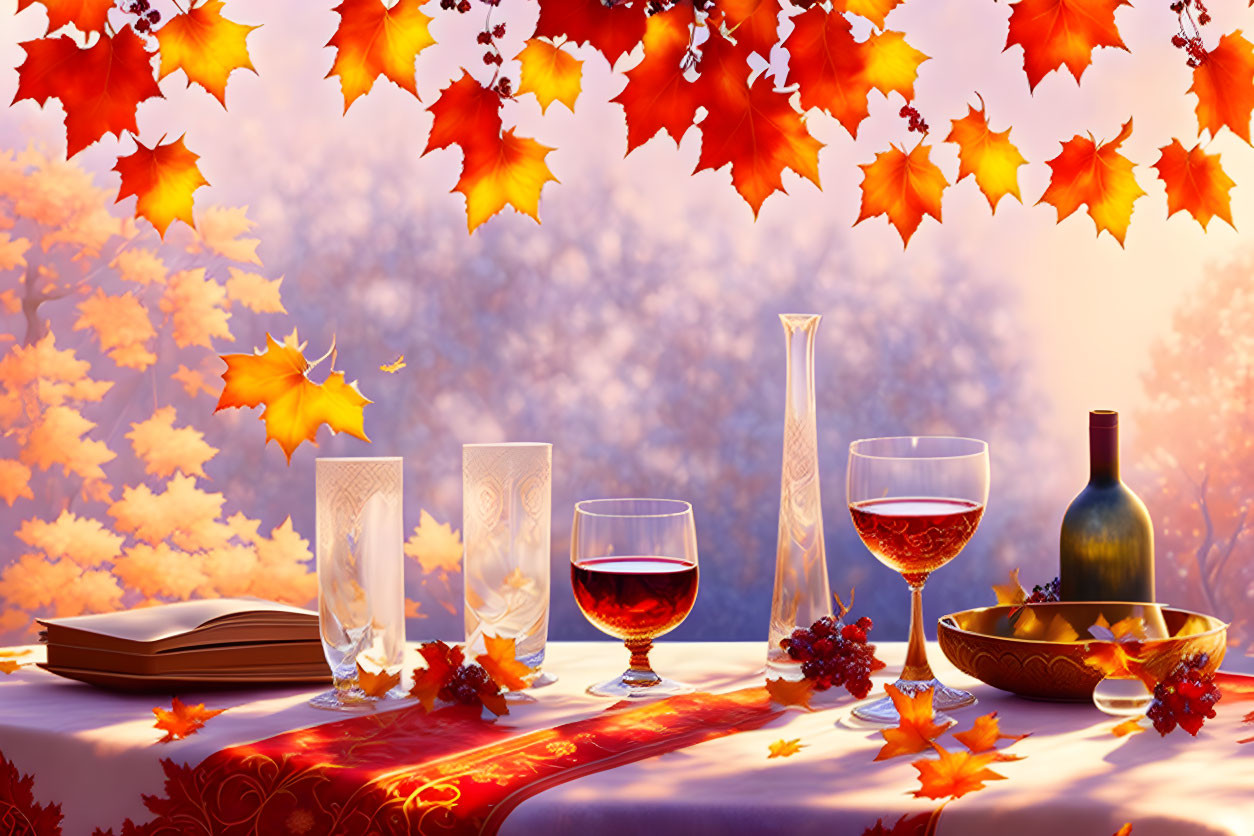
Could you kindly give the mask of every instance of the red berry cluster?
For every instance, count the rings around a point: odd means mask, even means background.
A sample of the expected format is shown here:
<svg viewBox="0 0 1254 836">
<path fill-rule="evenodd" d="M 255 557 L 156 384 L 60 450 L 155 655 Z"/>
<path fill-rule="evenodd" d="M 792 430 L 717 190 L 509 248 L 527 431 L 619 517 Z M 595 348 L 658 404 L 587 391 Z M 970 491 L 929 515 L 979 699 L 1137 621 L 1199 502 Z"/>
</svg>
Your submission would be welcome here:
<svg viewBox="0 0 1254 836">
<path fill-rule="evenodd" d="M 922 117 L 917 109 L 910 105 L 905 105 L 899 110 L 899 115 L 903 118 L 907 118 L 909 122 L 908 127 L 908 131 L 916 131 L 925 135 L 929 132 L 929 126 Z"/>
<path fill-rule="evenodd" d="M 1043 585 L 1035 585 L 1030 595 L 1026 598 L 1025 603 L 1029 604 L 1051 602 L 1057 602 L 1061 600 L 1059 595 L 1060 579 L 1056 576 L 1053 580 Z"/>
<path fill-rule="evenodd" d="M 1164 737 L 1178 725 L 1194 737 L 1208 718 L 1214 718 L 1216 713 L 1213 707 L 1222 695 L 1214 682 L 1213 674 L 1203 674 L 1202 670 L 1209 662 L 1209 654 L 1199 653 L 1178 663 L 1168 676 L 1159 682 L 1154 689 L 1154 698 L 1147 713 L 1156 730 Z"/>
<path fill-rule="evenodd" d="M 440 0 L 440 8 L 446 10 L 455 10 L 462 14 L 468 13 L 471 9 L 471 5 L 470 0 Z"/>
<path fill-rule="evenodd" d="M 1186 64 L 1193 69 L 1199 66 L 1206 60 L 1208 54 L 1201 37 L 1199 27 L 1209 23 L 1211 18 L 1203 0 L 1174 0 L 1169 8 L 1177 14 L 1179 31 L 1172 38 L 1172 43 L 1176 48 L 1184 50 L 1187 55 Z M 1186 18 L 1192 32 L 1191 36 L 1185 26 Z M 1192 15 L 1194 11 L 1198 12 L 1196 18 Z"/>
<path fill-rule="evenodd" d="M 449 675 L 437 695 L 440 700 L 468 705 L 482 704 L 482 694 L 494 695 L 500 693 L 499 687 L 488 674 L 484 668 L 477 664 L 463 664 Z"/>
<path fill-rule="evenodd" d="M 160 22 L 161 18 L 160 12 L 151 8 L 149 0 L 135 0 L 122 8 L 125 13 L 136 15 L 138 20 L 133 24 L 135 31 L 141 33 L 148 33 L 154 25 Z"/>
<path fill-rule="evenodd" d="M 859 699 L 865 698 L 871 689 L 870 674 L 886 666 L 874 656 L 875 646 L 867 644 L 867 634 L 873 626 L 872 620 L 865 616 L 850 624 L 845 624 L 838 618 L 824 616 L 807 629 L 799 628 L 779 643 L 791 658 L 802 663 L 802 675 L 814 682 L 817 691 L 843 685 L 850 694 Z"/>
</svg>

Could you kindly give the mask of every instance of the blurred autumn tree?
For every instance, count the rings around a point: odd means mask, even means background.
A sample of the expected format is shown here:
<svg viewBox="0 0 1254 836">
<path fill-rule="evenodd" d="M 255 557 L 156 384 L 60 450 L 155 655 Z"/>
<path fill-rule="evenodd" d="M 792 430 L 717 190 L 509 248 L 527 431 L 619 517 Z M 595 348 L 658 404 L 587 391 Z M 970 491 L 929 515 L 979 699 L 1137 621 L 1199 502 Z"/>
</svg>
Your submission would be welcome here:
<svg viewBox="0 0 1254 836">
<path fill-rule="evenodd" d="M 36 151 L 0 154 L 0 306 L 5 323 L 0 371 L 0 496 L 7 505 L 0 527 L 9 533 L 0 567 L 0 631 L 15 639 L 36 614 L 70 615 L 195 596 L 254 595 L 304 604 L 317 593 L 308 546 L 287 519 L 268 531 L 221 492 L 209 491 L 207 468 L 220 452 L 197 426 L 212 411 L 220 345 L 232 341 L 232 319 L 283 313 L 279 280 L 260 276 L 256 238 L 245 237 L 252 225 L 243 208 L 209 208 L 197 218 L 197 232 L 179 229 L 162 242 L 148 225 L 121 220 L 110 212 L 112 196 L 74 163 Z"/>
<path fill-rule="evenodd" d="M 1209 612 L 1231 621 L 1230 644 L 1254 652 L 1254 620 L 1249 603 L 1254 591 L 1254 518 L 1254 369 L 1254 298 L 1249 261 L 1213 272 L 1176 312 L 1171 333 L 1154 346 L 1144 384 L 1151 403 L 1139 420 L 1141 448 L 1147 452 L 1151 478 L 1143 495 L 1155 520 L 1159 599 Z"/>
</svg>

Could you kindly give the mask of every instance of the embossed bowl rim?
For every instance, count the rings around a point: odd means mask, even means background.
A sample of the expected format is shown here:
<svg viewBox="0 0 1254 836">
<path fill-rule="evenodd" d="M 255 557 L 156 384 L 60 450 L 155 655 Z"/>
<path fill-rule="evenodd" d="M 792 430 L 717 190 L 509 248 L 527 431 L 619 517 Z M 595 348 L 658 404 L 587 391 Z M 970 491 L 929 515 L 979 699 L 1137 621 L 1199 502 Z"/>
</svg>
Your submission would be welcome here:
<svg viewBox="0 0 1254 836">
<path fill-rule="evenodd" d="M 938 630 L 942 627 L 953 632 L 972 636 L 1033 645 L 1054 645 L 1058 646 L 1087 645 L 1095 643 L 1115 643 L 1108 640 L 1092 638 L 1069 641 L 1062 641 L 1013 637 L 967 630 L 958 626 L 955 622 L 946 620 L 973 613 L 1003 608 L 1021 607 L 1046 610 L 1057 607 L 1065 607 L 1077 605 L 1098 606 L 1106 604 L 1124 606 L 1156 606 L 1165 612 L 1174 612 L 1202 618 L 1213 625 L 1209 630 L 1184 636 L 1171 636 L 1164 639 L 1156 639 L 1151 641 L 1159 642 L 1177 639 L 1193 639 L 1220 633 L 1227 630 L 1229 623 L 1212 615 L 1156 603 L 1116 601 L 1086 601 L 1082 602 L 1046 602 L 1018 605 L 1000 604 L 969 609 L 945 615 L 938 619 Z"/>
</svg>

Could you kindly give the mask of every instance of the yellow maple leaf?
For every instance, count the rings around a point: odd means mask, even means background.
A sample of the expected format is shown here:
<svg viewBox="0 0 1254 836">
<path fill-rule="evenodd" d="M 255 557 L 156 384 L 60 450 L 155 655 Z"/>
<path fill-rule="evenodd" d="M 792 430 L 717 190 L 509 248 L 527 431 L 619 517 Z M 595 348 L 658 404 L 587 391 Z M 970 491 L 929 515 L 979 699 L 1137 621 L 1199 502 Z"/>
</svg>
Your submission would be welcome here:
<svg viewBox="0 0 1254 836">
<path fill-rule="evenodd" d="M 51 559 L 65 558 L 83 567 L 94 567 L 113 559 L 119 554 L 125 538 L 105 528 L 97 519 L 79 517 L 68 510 L 63 510 L 53 522 L 35 518 L 24 520 L 16 533 L 17 538 L 32 547 L 40 549 Z"/>
<path fill-rule="evenodd" d="M 136 249 L 125 249 L 119 252 L 109 264 L 115 268 L 122 279 L 142 285 L 165 283 L 167 273 L 163 260 L 150 250 L 138 248 Z"/>
<path fill-rule="evenodd" d="M 247 206 L 228 207 L 212 206 L 196 215 L 195 236 L 188 242 L 187 249 L 193 253 L 208 250 L 233 261 L 260 265 L 261 261 L 256 254 L 256 249 L 260 242 L 258 238 L 243 238 L 255 225 L 247 216 Z"/>
<path fill-rule="evenodd" d="M 902 754 L 917 753 L 929 747 L 932 740 L 945 732 L 949 725 L 939 725 L 934 722 L 933 691 L 930 687 L 911 694 L 906 694 L 892 684 L 886 684 L 885 688 L 899 715 L 898 726 L 881 730 L 885 743 L 877 754 L 874 760 L 884 760 Z"/>
<path fill-rule="evenodd" d="M 380 366 L 378 370 L 388 373 L 394 373 L 406 367 L 405 359 L 403 354 L 401 354 L 393 362 Z"/>
<path fill-rule="evenodd" d="M 283 277 L 269 280 L 258 274 L 240 270 L 234 267 L 229 267 L 230 278 L 226 281 L 226 290 L 229 297 L 257 313 L 287 313 L 281 301 L 280 288 Z"/>
<path fill-rule="evenodd" d="M 512 128 L 499 137 L 472 145 L 466 152 L 461 177 L 453 190 L 464 194 L 466 199 L 468 228 L 472 231 L 507 205 L 539 222 L 538 204 L 542 188 L 547 181 L 558 182 L 545 163 L 545 157 L 552 149 L 529 138 L 515 136 Z"/>
<path fill-rule="evenodd" d="M 1145 731 L 1147 727 L 1142 722 L 1143 717 L 1137 716 L 1123 721 L 1115 725 L 1111 730 L 1112 736 L 1121 737 Z"/>
<path fill-rule="evenodd" d="M 543 114 L 554 100 L 561 101 L 572 113 L 581 90 L 582 61 L 576 59 L 560 47 L 543 38 L 532 38 L 515 58 L 521 64 L 517 96 L 534 92 Z"/>
<path fill-rule="evenodd" d="M 336 57 L 326 77 L 339 76 L 345 102 L 344 111 L 360 96 L 370 91 L 375 81 L 381 74 L 417 97 L 415 74 L 415 61 L 417 54 L 435 42 L 427 28 L 432 18 L 419 11 L 423 0 L 400 0 L 389 7 L 379 0 L 344 0 L 334 9 L 342 18 L 336 32 L 326 46 L 337 48 Z"/>
<path fill-rule="evenodd" d="M 790 740 L 781 739 L 770 744 L 768 748 L 769 750 L 768 759 L 780 757 L 787 757 L 799 752 L 802 747 L 799 738 Z"/>
<path fill-rule="evenodd" d="M 26 266 L 25 253 L 30 245 L 30 241 L 24 237 L 12 239 L 8 233 L 0 233 L 0 270 L 8 270 Z"/>
<path fill-rule="evenodd" d="M 132 443 L 136 456 L 145 462 L 145 473 L 162 477 L 170 476 L 177 470 L 189 475 L 205 476 L 203 468 L 204 463 L 215 456 L 218 450 L 205 442 L 203 433 L 190 426 L 175 428 L 176 412 L 172 405 L 157 409 L 150 418 L 144 421 L 132 423 L 131 430 L 126 436 Z"/>
<path fill-rule="evenodd" d="M 420 521 L 405 544 L 404 551 L 406 555 L 418 561 L 424 573 L 439 571 L 447 573 L 460 571 L 463 548 L 460 537 L 460 531 L 452 529 L 450 523 L 439 524 L 425 509 L 420 512 Z"/>
<path fill-rule="evenodd" d="M 880 30 L 884 27 L 886 14 L 905 0 L 845 0 L 836 3 L 836 8 L 866 18 L 874 23 Z"/>
<path fill-rule="evenodd" d="M 384 669 L 377 671 L 367 671 L 358 661 L 357 666 L 357 685 L 367 696 L 381 697 L 400 684 L 400 670 L 390 674 Z"/>
<path fill-rule="evenodd" d="M 782 678 L 772 678 L 766 680 L 766 689 L 772 701 L 785 706 L 792 705 L 797 705 L 810 709 L 809 702 L 815 691 L 814 683 L 808 679 L 791 680 Z"/>
<path fill-rule="evenodd" d="M 988 124 L 982 97 L 978 112 L 972 105 L 964 118 L 952 120 L 951 131 L 944 141 L 959 145 L 960 170 L 956 183 L 971 174 L 995 213 L 999 200 L 1006 195 L 1012 195 L 1021 202 L 1016 170 L 1027 162 L 1009 139 L 1010 128 L 1000 132 L 993 132 Z"/>
<path fill-rule="evenodd" d="M 919 66 L 931 58 L 907 43 L 903 33 L 892 30 L 871 34 L 860 48 L 865 61 L 862 76 L 864 81 L 885 95 L 898 91 L 908 102 L 915 97 L 914 84 L 917 79 Z"/>
<path fill-rule="evenodd" d="M 212 338 L 234 341 L 228 323 L 231 315 L 223 306 L 226 301 L 226 290 L 217 281 L 206 277 L 203 267 L 179 272 L 170 278 L 159 304 L 162 312 L 170 315 L 175 343 L 181 348 L 195 345 L 212 349 Z"/>
<path fill-rule="evenodd" d="M 80 315 L 74 326 L 74 330 L 91 329 L 101 347 L 118 365 L 143 371 L 156 362 L 157 356 L 146 347 L 146 343 L 156 335 L 144 305 L 130 292 L 115 296 L 106 294 L 97 286 L 95 293 L 78 304 Z"/>
<path fill-rule="evenodd" d="M 486 652 L 477 656 L 476 660 L 501 688 L 512 691 L 525 689 L 530 683 L 530 679 L 537 673 L 538 669 L 524 664 L 516 658 L 515 639 L 484 634 L 484 639 Z"/>
<path fill-rule="evenodd" d="M 229 75 L 236 69 L 253 69 L 245 41 L 250 32 L 259 27 L 240 24 L 222 17 L 221 10 L 224 4 L 218 0 L 206 0 L 199 5 L 171 18 L 155 32 L 159 43 L 160 61 L 159 80 L 177 70 L 183 70 L 190 86 L 193 82 L 199 84 L 212 95 L 225 107 L 225 90 Z"/>
<path fill-rule="evenodd" d="M 120 173 L 121 184 L 117 198 L 118 202 L 129 196 L 137 196 L 136 214 L 149 220 L 162 237 L 172 221 L 178 219 L 189 225 L 193 224 L 193 191 L 208 184 L 195 162 L 200 158 L 184 146 L 184 136 L 176 140 L 165 144 L 157 143 L 150 149 L 135 139 L 137 149 L 133 154 L 119 158 L 113 170 Z"/>
<path fill-rule="evenodd" d="M 30 468 L 18 461 L 11 459 L 0 459 L 0 496 L 11 507 L 18 498 L 34 499 L 33 494 L 29 486 L 29 482 L 32 474 Z"/>
<path fill-rule="evenodd" d="M 318 427 L 325 423 L 333 432 L 344 432 L 368 442 L 364 429 L 364 405 L 372 403 L 357 390 L 356 382 L 346 383 L 343 372 L 335 371 L 321 384 L 314 384 L 307 375 L 313 367 L 295 346 L 276 343 L 268 332 L 266 351 L 257 350 L 252 354 L 235 354 L 221 356 L 228 367 L 222 375 L 225 383 L 215 411 L 233 407 L 254 407 L 264 404 L 265 408 L 260 417 L 267 429 L 266 441 L 277 440 L 290 464 L 291 454 L 302 441 L 315 443 Z"/>
</svg>

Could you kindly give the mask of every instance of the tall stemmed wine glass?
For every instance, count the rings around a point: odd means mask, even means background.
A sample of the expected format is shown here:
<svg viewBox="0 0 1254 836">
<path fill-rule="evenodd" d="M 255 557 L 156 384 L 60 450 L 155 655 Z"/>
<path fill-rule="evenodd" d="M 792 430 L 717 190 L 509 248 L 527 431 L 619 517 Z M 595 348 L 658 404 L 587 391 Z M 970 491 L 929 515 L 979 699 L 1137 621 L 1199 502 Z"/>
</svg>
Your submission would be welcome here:
<svg viewBox="0 0 1254 836">
<path fill-rule="evenodd" d="M 923 585 L 931 573 L 954 558 L 968 542 L 978 526 L 987 501 L 990 476 L 987 442 L 969 438 L 916 436 L 863 439 L 851 443 L 847 475 L 847 494 L 852 520 L 864 544 L 879 561 L 902 574 L 912 593 L 911 624 L 905 665 L 896 686 L 908 695 L 932 687 L 935 710 L 958 708 L 976 702 L 972 693 L 947 687 L 936 679 L 926 659 L 921 600 Z M 856 707 L 853 715 L 865 721 L 893 724 L 899 719 L 891 700 L 886 698 Z"/>
<path fill-rule="evenodd" d="M 694 520 L 691 505 L 685 501 L 658 499 L 603 499 L 576 503 L 571 548 L 571 578 L 576 602 L 587 619 L 600 630 L 623 641 L 631 653 L 630 666 L 621 676 L 587 688 L 589 694 L 631 699 L 650 698 L 689 692 L 691 687 L 656 675 L 647 658 L 653 640 L 677 627 L 692 610 L 698 587 L 698 559 Z"/>
</svg>

